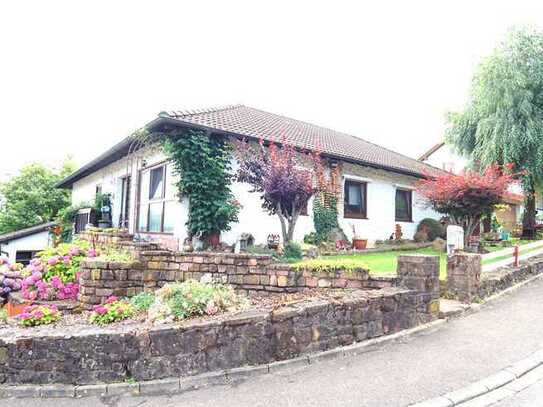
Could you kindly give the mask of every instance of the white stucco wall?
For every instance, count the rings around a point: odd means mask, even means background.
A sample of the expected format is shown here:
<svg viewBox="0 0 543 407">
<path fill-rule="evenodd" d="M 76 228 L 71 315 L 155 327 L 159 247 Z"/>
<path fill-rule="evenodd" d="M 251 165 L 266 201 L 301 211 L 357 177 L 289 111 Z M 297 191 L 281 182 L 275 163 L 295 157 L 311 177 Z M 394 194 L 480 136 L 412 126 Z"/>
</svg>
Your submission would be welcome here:
<svg viewBox="0 0 543 407">
<path fill-rule="evenodd" d="M 139 170 L 144 166 L 151 167 L 159 163 L 165 162 L 167 158 L 161 149 L 156 147 L 150 147 L 145 149 L 129 159 L 124 158 L 105 167 L 74 183 L 72 191 L 72 204 L 75 205 L 86 202 L 91 202 L 95 199 L 96 185 L 102 185 L 102 193 L 107 193 L 111 194 L 112 202 L 112 219 L 114 228 L 118 226 L 120 214 L 121 186 L 122 178 L 131 175 L 130 202 L 130 219 L 129 232 L 135 233 L 135 224 L 137 216 L 137 209 L 135 204 L 137 200 Z M 188 207 L 186 200 L 175 203 L 178 208 L 179 218 L 176 228 L 176 235 L 183 235 Z M 175 184 L 175 176 L 169 181 Z"/>
<path fill-rule="evenodd" d="M 49 232 L 45 231 L 17 239 L 16 239 L 0 244 L 1 250 L 8 253 L 8 257 L 10 261 L 15 261 L 17 251 L 40 251 L 45 249 L 50 243 Z"/>
<path fill-rule="evenodd" d="M 427 207 L 421 196 L 415 190 L 416 179 L 415 178 L 360 166 L 346 165 L 343 171 L 342 180 L 342 188 L 346 180 L 353 180 L 367 183 L 367 219 L 344 218 L 343 203 L 340 203 L 338 210 L 339 214 L 339 223 L 349 239 L 353 238 L 353 225 L 358 236 L 371 240 L 386 240 L 394 233 L 396 224 L 401 225 L 404 239 L 413 239 L 418 223 L 425 218 L 440 219 L 441 215 Z M 412 222 L 398 222 L 395 218 L 395 200 L 397 188 L 412 190 Z"/>
<path fill-rule="evenodd" d="M 354 225 L 358 234 L 370 240 L 386 240 L 395 230 L 395 193 L 397 187 L 412 188 L 417 179 L 385 171 L 347 164 L 343 170 L 343 179 L 352 178 L 367 181 L 367 219 L 348 219 L 343 217 L 343 207 L 342 202 L 338 205 L 340 225 L 350 239 L 352 236 L 352 225 Z M 130 171 L 126 159 L 119 160 L 76 182 L 73 186 L 72 200 L 74 204 L 94 199 L 96 185 L 101 184 L 103 193 L 112 193 L 114 227 L 119 217 L 120 180 L 130 172 L 132 176 L 130 233 L 135 233 L 136 210 L 135 206 L 138 181 L 138 170 L 144 161 L 148 167 L 166 160 L 166 156 L 159 149 L 153 148 L 140 153 L 138 159 L 134 161 Z M 232 191 L 242 206 L 239 216 L 239 222 L 233 225 L 231 230 L 223 233 L 221 237 L 223 241 L 233 245 L 241 233 L 252 233 L 257 243 L 265 243 L 269 234 L 282 234 L 278 216 L 271 216 L 262 209 L 259 194 L 250 192 L 250 186 L 246 184 L 234 183 Z M 418 222 L 425 217 L 439 219 L 440 215 L 425 207 L 417 194 L 413 191 L 413 222 L 401 222 L 404 238 L 411 239 L 415 233 Z M 188 203 L 185 199 L 178 204 L 176 225 L 174 236 L 180 244 L 187 235 L 185 224 L 188 216 Z M 308 216 L 300 216 L 295 229 L 295 240 L 301 241 L 306 234 L 314 230 L 312 216 L 312 201 L 308 206 Z"/>
</svg>

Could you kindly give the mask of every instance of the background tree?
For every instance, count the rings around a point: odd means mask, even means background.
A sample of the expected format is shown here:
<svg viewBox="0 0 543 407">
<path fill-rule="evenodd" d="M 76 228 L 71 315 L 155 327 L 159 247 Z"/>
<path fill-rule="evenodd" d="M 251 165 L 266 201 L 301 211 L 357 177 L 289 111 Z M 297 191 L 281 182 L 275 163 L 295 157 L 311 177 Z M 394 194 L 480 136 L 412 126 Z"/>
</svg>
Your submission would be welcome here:
<svg viewBox="0 0 543 407">
<path fill-rule="evenodd" d="M 19 174 L 0 184 L 0 193 L 2 200 L 2 206 L 0 210 L 0 233 L 5 233 L 32 226 L 52 220 L 56 217 L 59 211 L 70 205 L 70 191 L 55 188 L 55 184 L 76 169 L 71 161 L 66 161 L 60 170 L 50 169 L 41 164 L 31 164 L 24 167 L 20 170 Z"/>
<path fill-rule="evenodd" d="M 271 214 L 278 216 L 281 224 L 282 236 L 285 245 L 293 240 L 295 226 L 300 214 L 307 205 L 309 200 L 315 193 L 317 189 L 313 184 L 313 170 L 302 167 L 302 163 L 295 149 L 287 143 L 283 142 L 281 148 L 273 143 L 266 147 L 261 139 L 258 149 L 252 148 L 248 142 L 240 142 L 237 147 L 237 157 L 240 165 L 237 175 L 238 181 L 249 183 L 253 188 L 252 192 L 262 193 L 262 207 Z M 321 165 L 319 157 L 316 153 L 308 156 L 313 163 L 314 167 Z"/>
<path fill-rule="evenodd" d="M 447 140 L 455 146 L 459 152 L 470 156 L 473 162 L 481 168 L 486 168 L 495 163 L 502 165 L 513 162 L 518 170 L 525 170 L 522 180 L 525 197 L 525 209 L 523 221 L 523 236 L 533 237 L 536 213 L 535 200 L 535 192 L 541 187 L 543 179 L 543 33 L 530 29 L 516 29 L 510 32 L 506 40 L 495 50 L 493 54 L 481 63 L 473 79 L 470 100 L 464 112 L 451 114 L 449 118 L 451 126 L 448 131 Z"/>
<path fill-rule="evenodd" d="M 466 245 L 483 216 L 489 215 L 497 204 L 500 204 L 510 185 L 515 180 L 516 174 L 510 173 L 510 167 L 503 171 L 497 165 L 491 165 L 482 173 L 475 171 L 466 171 L 460 175 L 449 173 L 444 173 L 435 177 L 429 177 L 417 183 L 417 190 L 427 201 L 432 208 L 439 213 L 449 216 L 452 223 L 464 227 L 464 241 Z"/>
</svg>

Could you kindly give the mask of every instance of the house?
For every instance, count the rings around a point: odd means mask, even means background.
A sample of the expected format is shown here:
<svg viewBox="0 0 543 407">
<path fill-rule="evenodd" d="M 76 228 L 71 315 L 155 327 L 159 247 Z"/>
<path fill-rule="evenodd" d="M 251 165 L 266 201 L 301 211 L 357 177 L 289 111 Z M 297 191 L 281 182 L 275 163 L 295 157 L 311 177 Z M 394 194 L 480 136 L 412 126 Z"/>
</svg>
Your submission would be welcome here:
<svg viewBox="0 0 543 407">
<path fill-rule="evenodd" d="M 17 262 L 26 265 L 34 258 L 36 253 L 43 250 L 51 245 L 51 240 L 49 230 L 56 225 L 54 221 L 35 226 L 0 235 L 0 256 L 6 256 L 12 262 Z"/>
<path fill-rule="evenodd" d="M 304 150 L 320 150 L 323 158 L 333 165 L 340 165 L 343 196 L 338 205 L 340 225 L 350 239 L 353 225 L 358 234 L 370 240 L 387 239 L 394 232 L 396 224 L 400 224 L 405 238 L 412 238 L 419 221 L 427 217 L 439 219 L 440 215 L 425 206 L 414 188 L 415 183 L 425 175 L 439 170 L 424 163 L 350 135 L 242 105 L 193 111 L 162 113 L 145 127 L 150 133 L 157 133 L 177 128 L 198 129 L 232 138 L 255 140 L 262 138 L 266 141 L 280 143 L 284 139 L 297 148 Z M 148 145 L 136 137 L 128 137 L 59 183 L 58 187 L 71 189 L 73 204 L 92 200 L 98 191 L 111 194 L 113 226 L 127 228 L 141 238 L 155 240 L 174 248 L 179 246 L 187 235 L 185 228 L 189 204 L 186 199 L 178 199 L 174 185 L 177 176 L 159 144 Z M 259 196 L 245 184 L 233 183 L 232 191 L 242 206 L 239 216 L 239 222 L 221 236 L 222 241 L 232 244 L 243 232 L 253 234 L 256 243 L 264 243 L 269 234 L 280 234 L 280 223 L 276 216 L 270 216 L 262 209 Z M 295 232 L 295 240 L 302 240 L 305 235 L 313 230 L 311 200 L 306 215 L 299 218 Z"/>
<path fill-rule="evenodd" d="M 450 172 L 457 174 L 461 173 L 468 166 L 468 160 L 456 153 L 451 146 L 442 141 L 433 146 L 427 151 L 419 157 L 419 161 L 423 162 Z M 511 232 L 521 221 L 524 208 L 524 197 L 522 188 L 520 183 L 515 183 L 509 188 L 509 192 L 504 198 L 504 202 L 508 207 L 495 212 L 496 217 L 503 229 Z M 490 224 L 484 225 L 484 231 L 488 231 Z M 543 205 L 543 201 L 538 198 L 537 205 Z"/>
</svg>

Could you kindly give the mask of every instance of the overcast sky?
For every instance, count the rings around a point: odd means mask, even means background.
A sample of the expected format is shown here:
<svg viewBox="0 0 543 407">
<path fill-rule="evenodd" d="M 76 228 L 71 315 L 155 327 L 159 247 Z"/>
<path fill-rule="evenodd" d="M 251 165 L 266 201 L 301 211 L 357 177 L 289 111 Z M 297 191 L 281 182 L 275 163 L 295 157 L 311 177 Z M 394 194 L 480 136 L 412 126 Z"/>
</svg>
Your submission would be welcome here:
<svg viewBox="0 0 543 407">
<path fill-rule="evenodd" d="M 240 103 L 347 132 L 414 157 L 418 156 L 442 138 L 447 111 L 461 108 L 466 100 L 471 76 L 477 63 L 494 48 L 510 26 L 543 22 L 543 1 L 416 1 L 223 1 L 42 1 L 0 1 L 0 174 L 13 173 L 25 163 L 36 160 L 56 166 L 70 153 L 80 166 L 165 110 L 193 108 Z"/>
</svg>

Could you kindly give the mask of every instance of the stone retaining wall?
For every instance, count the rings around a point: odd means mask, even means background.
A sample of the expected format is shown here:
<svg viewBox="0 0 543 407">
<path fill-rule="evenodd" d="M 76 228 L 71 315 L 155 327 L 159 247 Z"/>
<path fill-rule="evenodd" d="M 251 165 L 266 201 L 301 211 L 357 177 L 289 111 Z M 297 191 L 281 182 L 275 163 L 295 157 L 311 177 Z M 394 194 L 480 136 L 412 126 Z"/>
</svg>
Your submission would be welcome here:
<svg viewBox="0 0 543 407">
<path fill-rule="evenodd" d="M 81 275 L 79 300 L 85 309 L 91 308 L 93 304 L 103 303 L 109 295 L 130 296 L 142 291 L 154 291 L 167 283 L 191 279 L 218 282 L 232 285 L 237 291 L 250 295 L 267 295 L 277 293 L 292 293 L 314 288 L 378 288 L 389 287 L 393 285 L 389 279 L 371 279 L 366 269 L 321 271 L 299 270 L 285 264 L 272 264 L 272 259 L 268 256 L 258 256 L 246 254 L 214 253 L 179 253 L 167 251 L 153 250 L 138 252 L 139 260 L 130 264 L 126 264 L 87 259 L 80 264 Z"/>
<path fill-rule="evenodd" d="M 45 329 L 38 333 L 20 328 L 16 335 L 0 334 L 0 380 L 6 384 L 51 383 L 82 384 L 121 381 L 129 379 L 144 380 L 194 375 L 205 372 L 266 363 L 298 356 L 396 332 L 417 325 L 420 312 L 412 291 L 398 287 L 379 290 L 345 292 L 343 297 L 307 302 L 276 309 L 252 310 L 228 316 L 222 316 L 205 320 L 189 320 L 182 324 L 160 326 L 145 329 L 137 325 L 101 328 L 68 326 L 57 332 Z"/>
<path fill-rule="evenodd" d="M 482 272 L 481 260 L 481 256 L 476 254 L 460 253 L 449 257 L 447 267 L 447 289 L 446 296 L 456 298 L 461 301 L 468 303 L 483 299 L 497 292 L 502 291 L 512 286 L 518 282 L 522 281 L 535 275 L 543 273 L 543 256 L 535 256 L 522 262 L 520 267 L 508 266 L 489 272 Z"/>
<path fill-rule="evenodd" d="M 144 272 L 142 268 L 143 264 L 139 261 L 135 261 L 130 263 L 108 262 L 97 260 L 90 260 L 88 259 L 81 262 L 80 267 L 80 288 L 78 296 L 78 300 L 84 309 L 90 309 L 95 304 L 105 303 L 108 297 L 114 295 L 120 297 L 130 297 L 142 292 L 144 288 L 143 281 Z"/>
<path fill-rule="evenodd" d="M 195 375 L 206 372 L 268 363 L 328 349 L 400 331 L 436 319 L 439 313 L 439 259 L 433 256 L 404 255 L 399 257 L 397 287 L 367 290 L 359 289 L 334 290 L 334 294 L 277 308 L 255 308 L 235 314 L 221 315 L 211 318 L 188 320 L 178 324 L 151 326 L 138 323 L 116 325 L 103 328 L 85 325 L 47 326 L 34 329 L 10 327 L 0 331 L 0 382 L 8 384 L 51 383 L 82 384 L 122 381 L 129 379 L 145 380 Z M 103 300 L 110 294 L 125 295 L 145 289 L 145 273 L 159 272 L 141 269 L 141 263 L 125 264 L 95 261 L 83 261 L 84 268 L 80 300 L 88 306 Z M 218 272 L 222 259 L 231 257 L 193 255 L 207 259 L 212 258 L 214 262 L 193 259 L 189 264 L 200 264 L 200 269 L 185 273 L 215 272 L 215 267 L 209 269 L 201 265 L 217 265 L 217 274 L 229 276 L 228 270 L 243 270 L 244 276 L 258 270 L 250 256 L 238 257 L 238 263 L 228 264 L 234 268 Z M 153 280 L 176 278 L 186 271 L 174 266 L 167 276 L 153 276 Z M 331 281 L 341 286 L 357 280 L 340 272 L 340 278 Z M 149 261 L 159 261 L 153 252 Z M 360 273 L 359 277 L 367 277 L 367 273 Z"/>
</svg>

